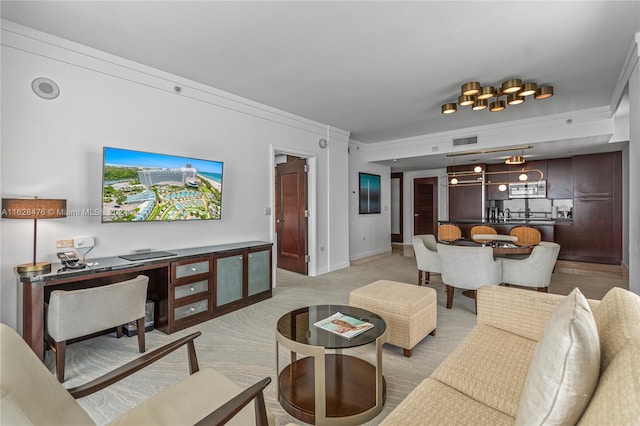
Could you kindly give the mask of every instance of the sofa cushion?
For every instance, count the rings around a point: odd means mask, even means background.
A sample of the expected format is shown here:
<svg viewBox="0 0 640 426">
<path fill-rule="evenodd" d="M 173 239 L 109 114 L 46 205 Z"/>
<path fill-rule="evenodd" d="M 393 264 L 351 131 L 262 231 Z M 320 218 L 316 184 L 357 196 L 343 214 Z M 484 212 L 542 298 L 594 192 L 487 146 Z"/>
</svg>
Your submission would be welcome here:
<svg viewBox="0 0 640 426">
<path fill-rule="evenodd" d="M 513 425 L 514 418 L 474 400 L 450 387 L 432 378 L 427 378 L 421 383 L 381 422 L 381 426 L 397 426 L 418 425 L 422 426 L 447 424 L 454 425 Z"/>
<path fill-rule="evenodd" d="M 575 424 L 583 413 L 597 385 L 600 372 L 600 346 L 597 327 L 588 303 L 580 291 L 576 287 L 556 309 L 549 318 L 532 357 L 516 419 L 517 425 Z"/>
<path fill-rule="evenodd" d="M 536 342 L 506 331 L 482 324 L 477 324 L 463 341 L 441 364 L 432 374 L 431 377 L 451 387 L 473 399 L 491 408 L 502 412 L 512 417 L 517 413 L 530 359 L 535 348 Z"/>
<path fill-rule="evenodd" d="M 612 361 L 600 377 L 596 390 L 580 420 L 579 425 L 628 425 L 637 424 L 640 419 L 640 365 L 640 342 L 625 346 Z"/>
<path fill-rule="evenodd" d="M 616 287 L 607 292 L 600 303 L 593 309 L 593 313 L 598 329 L 600 339 L 601 351 L 601 369 L 603 373 L 609 364 L 624 347 L 631 342 L 640 342 L 640 300 L 640 296 L 624 289 Z"/>
</svg>

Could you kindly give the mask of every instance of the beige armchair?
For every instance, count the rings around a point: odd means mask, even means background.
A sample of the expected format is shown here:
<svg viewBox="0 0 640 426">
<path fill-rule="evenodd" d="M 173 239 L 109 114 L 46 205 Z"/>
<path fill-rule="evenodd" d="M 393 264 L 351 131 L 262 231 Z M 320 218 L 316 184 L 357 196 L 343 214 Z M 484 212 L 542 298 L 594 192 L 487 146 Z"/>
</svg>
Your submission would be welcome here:
<svg viewBox="0 0 640 426">
<path fill-rule="evenodd" d="M 56 290 L 51 293 L 47 311 L 47 332 L 56 355 L 56 370 L 59 381 L 64 383 L 66 345 L 67 341 L 116 327 L 118 338 L 122 336 L 122 325 L 133 321 L 137 321 L 137 328 L 138 344 L 140 353 L 145 352 L 145 342 L 144 323 L 147 289 L 149 278 L 142 274 L 133 279 L 114 284 L 70 291 Z"/>
<path fill-rule="evenodd" d="M 442 281 L 446 284 L 447 301 L 446 308 L 451 310 L 455 288 L 458 288 L 472 291 L 474 299 L 476 298 L 476 290 L 484 285 L 499 285 L 502 281 L 502 274 L 501 259 L 494 260 L 493 255 L 493 249 L 487 246 L 483 247 L 455 246 L 457 245 L 438 244 L 437 246 L 441 264 L 441 271 Z"/>
<path fill-rule="evenodd" d="M 2 397 L 0 407 L 0 425 L 46 425 L 50 426 L 91 425 L 96 424 L 76 400 L 96 392 L 128 376 L 186 345 L 189 364 L 190 376 L 156 395 L 112 421 L 109 425 L 185 425 L 204 424 L 219 425 L 228 421 L 230 425 L 253 425 L 264 426 L 275 423 L 273 415 L 265 407 L 263 389 L 271 382 L 269 376 L 245 390 L 212 368 L 199 369 L 193 340 L 202 333 L 197 332 L 164 346 L 82 386 L 67 390 L 55 378 L 20 336 L 8 326 L 0 323 L 0 384 Z M 248 405 L 253 399 L 254 405 Z"/>
<path fill-rule="evenodd" d="M 541 242 L 534 247 L 532 253 L 527 257 L 523 259 L 514 259 L 506 258 L 502 259 L 502 280 L 504 284 L 536 288 L 538 291 L 547 292 L 555 265 L 560 249 L 560 244 L 549 242 Z"/>
<path fill-rule="evenodd" d="M 437 242 L 435 236 L 431 234 L 414 235 L 412 240 L 418 271 L 418 285 L 425 285 L 429 283 L 430 277 L 430 273 L 441 273 L 440 260 L 437 250 Z"/>
</svg>

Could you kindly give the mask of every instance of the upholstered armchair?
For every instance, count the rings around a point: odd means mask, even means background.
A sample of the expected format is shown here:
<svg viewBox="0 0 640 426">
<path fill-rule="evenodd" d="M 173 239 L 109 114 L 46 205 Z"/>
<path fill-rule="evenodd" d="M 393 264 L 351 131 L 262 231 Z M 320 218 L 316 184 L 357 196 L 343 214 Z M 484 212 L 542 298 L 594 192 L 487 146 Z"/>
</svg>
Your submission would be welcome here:
<svg viewBox="0 0 640 426">
<path fill-rule="evenodd" d="M 487 246 L 481 247 L 458 246 L 438 243 L 437 247 L 441 265 L 441 271 L 442 281 L 446 284 L 447 301 L 446 305 L 447 309 L 451 309 L 455 288 L 467 290 L 471 290 L 475 299 L 477 289 L 484 285 L 499 285 L 502 281 L 502 268 L 500 259 L 494 260 L 493 255 L 493 249 Z"/>
<path fill-rule="evenodd" d="M 149 278 L 141 274 L 133 279 L 109 285 L 69 291 L 56 290 L 51 293 L 47 311 L 47 331 L 56 355 L 56 370 L 59 381 L 64 383 L 65 367 L 66 342 L 73 339 L 89 335 L 115 327 L 117 331 L 117 338 L 122 337 L 122 325 L 136 320 L 137 326 L 138 345 L 140 353 L 145 352 L 145 328 L 144 324 L 146 297 Z"/>
<path fill-rule="evenodd" d="M 275 423 L 273 415 L 265 407 L 263 389 L 271 382 L 269 376 L 248 388 L 244 389 L 217 371 L 211 368 L 199 369 L 193 340 L 202 333 L 197 332 L 150 352 L 131 362 L 84 385 L 71 389 L 65 389 L 18 334 L 8 326 L 0 323 L 0 384 L 1 390 L 0 425 L 46 425 L 51 426 L 96 425 L 75 399 L 87 396 L 121 380 L 186 345 L 190 375 L 180 382 L 164 390 L 113 420 L 109 425 L 186 425 L 203 424 L 218 425 L 227 422 L 231 425 L 253 425 L 264 426 Z"/>
<path fill-rule="evenodd" d="M 538 291 L 547 292 L 555 265 L 560 249 L 560 244 L 549 242 L 541 242 L 534 247 L 532 253 L 527 257 L 523 259 L 514 259 L 506 258 L 502 259 L 502 280 L 504 284 L 536 288 Z"/>
<path fill-rule="evenodd" d="M 425 285 L 429 283 L 430 279 L 430 273 L 441 273 L 440 260 L 437 250 L 437 242 L 435 236 L 431 234 L 414 235 L 412 240 L 418 271 L 418 285 Z"/>
</svg>

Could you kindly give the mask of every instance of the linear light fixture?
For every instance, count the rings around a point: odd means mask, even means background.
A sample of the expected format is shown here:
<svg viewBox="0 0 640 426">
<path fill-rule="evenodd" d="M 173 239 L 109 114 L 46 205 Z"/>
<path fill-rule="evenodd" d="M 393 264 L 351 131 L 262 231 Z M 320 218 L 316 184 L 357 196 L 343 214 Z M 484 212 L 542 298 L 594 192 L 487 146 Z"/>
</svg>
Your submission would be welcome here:
<svg viewBox="0 0 640 426">
<path fill-rule="evenodd" d="M 554 95 L 553 86 L 540 86 L 535 82 L 524 82 L 519 78 L 513 78 L 505 81 L 501 84 L 497 86 L 489 85 L 482 86 L 479 81 L 473 81 L 467 82 L 461 85 L 460 95 L 458 97 L 457 105 L 462 106 L 471 106 L 472 110 L 476 111 L 486 109 L 488 104 L 488 110 L 492 112 L 497 112 L 506 109 L 507 105 L 512 106 L 521 104 L 525 102 L 526 97 L 534 95 L 533 98 L 537 100 L 546 99 Z M 444 114 L 451 114 L 457 111 L 456 101 L 443 104 L 440 111 Z M 487 101 L 492 98 L 496 98 L 491 103 Z"/>
</svg>

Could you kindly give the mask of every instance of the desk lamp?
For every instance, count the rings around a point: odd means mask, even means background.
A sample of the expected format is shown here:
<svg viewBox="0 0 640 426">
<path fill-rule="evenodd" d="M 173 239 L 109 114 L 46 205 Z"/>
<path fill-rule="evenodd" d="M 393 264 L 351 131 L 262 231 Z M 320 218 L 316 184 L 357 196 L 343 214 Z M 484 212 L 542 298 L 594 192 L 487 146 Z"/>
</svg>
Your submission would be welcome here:
<svg viewBox="0 0 640 426">
<path fill-rule="evenodd" d="M 51 262 L 36 262 L 37 235 L 37 219 L 50 219 L 66 217 L 66 200 L 62 199 L 42 199 L 35 197 L 32 199 L 20 199 L 10 198 L 2 199 L 2 218 L 13 219 L 33 219 L 34 223 L 33 252 L 33 262 L 22 264 L 17 266 L 17 273 L 34 272 L 46 273 L 51 271 Z"/>
</svg>

